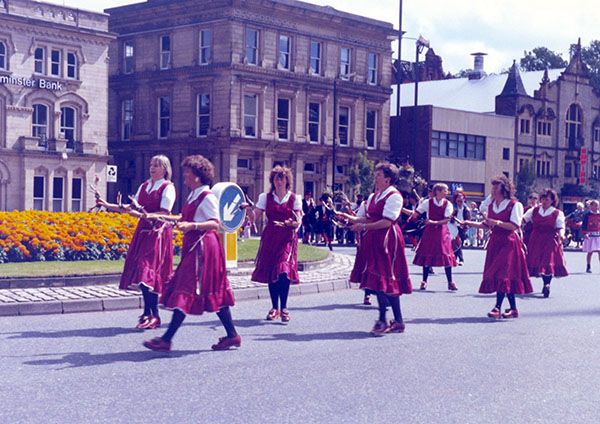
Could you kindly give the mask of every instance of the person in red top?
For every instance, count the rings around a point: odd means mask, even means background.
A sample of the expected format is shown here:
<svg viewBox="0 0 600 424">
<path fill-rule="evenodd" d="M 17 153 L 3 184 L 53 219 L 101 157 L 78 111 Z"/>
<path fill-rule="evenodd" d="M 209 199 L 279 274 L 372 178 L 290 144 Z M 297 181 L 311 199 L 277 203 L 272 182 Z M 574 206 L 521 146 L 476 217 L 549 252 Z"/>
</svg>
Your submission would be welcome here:
<svg viewBox="0 0 600 424">
<path fill-rule="evenodd" d="M 587 252 L 586 261 L 587 265 L 586 270 L 587 273 L 591 273 L 591 260 L 594 252 L 598 252 L 599 259 L 600 261 L 600 209 L 598 200 L 591 200 L 589 204 L 590 209 L 584 216 L 582 225 L 582 229 L 584 236 L 583 251 Z"/>
<path fill-rule="evenodd" d="M 225 253 L 216 231 L 219 225 L 218 201 L 215 195 L 210 191 L 209 186 L 214 176 L 214 170 L 212 162 L 200 155 L 186 157 L 182 163 L 184 183 L 192 190 L 183 207 L 181 216 L 171 218 L 177 222 L 177 229 L 184 233 L 181 260 L 173 278 L 168 282 L 159 303 L 166 309 L 173 310 L 172 320 L 166 332 L 161 336 L 143 343 L 144 347 L 156 351 L 167 352 L 171 350 L 172 339 L 187 315 L 201 315 L 205 312 L 216 312 L 226 331 L 226 336 L 219 338 L 218 342 L 212 346 L 212 350 L 223 350 L 241 346 L 241 337 L 237 334 L 232 318 L 230 307 L 235 304 L 234 297 L 226 273 Z"/>
<path fill-rule="evenodd" d="M 531 224 L 532 229 L 527 250 L 527 263 L 530 276 L 541 277 L 544 283 L 542 292 L 545 298 L 550 295 L 550 284 L 553 276 L 563 277 L 568 275 L 563 254 L 562 243 L 565 239 L 565 218 L 563 212 L 557 209 L 558 203 L 558 195 L 554 190 L 547 188 L 540 192 L 539 197 L 541 205 L 529 209 L 523 216 L 523 221 Z"/>
<path fill-rule="evenodd" d="M 161 323 L 158 310 L 158 297 L 163 291 L 164 286 L 173 275 L 173 237 L 171 224 L 156 219 L 170 214 L 176 198 L 175 188 L 171 181 L 172 169 L 169 159 L 163 155 L 155 155 L 150 162 L 150 179 L 144 182 L 139 188 L 135 196 L 135 200 L 144 210 L 136 210 L 132 204 L 122 204 L 120 192 L 118 196 L 118 204 L 112 204 L 107 202 L 98 195 L 96 199 L 97 205 L 107 209 L 127 213 L 135 217 L 140 218 L 129 247 L 120 281 L 119 288 L 125 290 L 139 287 L 143 295 L 144 310 L 138 321 L 136 328 L 141 329 L 151 329 L 160 327 Z"/>
<path fill-rule="evenodd" d="M 339 218 L 352 224 L 351 231 L 363 232 L 358 249 L 354 267 L 350 276 L 350 281 L 360 283 L 360 288 L 376 292 L 379 308 L 379 318 L 370 332 L 375 336 L 380 336 L 386 333 L 401 333 L 405 331 L 405 325 L 401 313 L 399 295 L 412 293 L 412 289 L 404 249 L 404 239 L 398 223 L 403 202 L 401 194 L 393 185 L 397 180 L 399 172 L 396 166 L 387 162 L 381 162 L 375 168 L 375 191 L 359 209 L 356 216 L 340 213 L 335 213 Z M 386 312 L 388 304 L 392 309 L 395 318 L 388 324 L 386 320 Z"/>
<path fill-rule="evenodd" d="M 531 293 L 533 289 L 530 281 L 522 241 L 517 233 L 521 226 L 523 211 L 523 206 L 514 197 L 515 189 L 514 185 L 510 179 L 503 175 L 499 175 L 492 179 L 492 195 L 482 205 L 482 214 L 486 210 L 484 222 L 465 221 L 466 225 L 487 229 L 492 228 L 488 243 L 482 282 L 479 289 L 479 293 L 491 293 L 496 292 L 496 306 L 487 314 L 491 318 L 517 318 L 519 314 L 516 305 L 515 294 Z M 502 302 L 507 296 L 511 307 L 502 314 L 501 310 Z"/>
<path fill-rule="evenodd" d="M 523 226 L 523 240 L 526 246 L 530 245 L 529 244 L 529 240 L 531 233 L 533 229 L 533 223 L 530 221 L 526 221 Z M 538 193 L 531 193 L 528 197 L 528 205 L 524 209 L 525 215 L 529 210 L 538 206 L 539 198 Z"/>
<path fill-rule="evenodd" d="M 428 200 L 423 202 L 418 206 L 411 219 L 415 219 L 418 214 L 427 214 L 426 224 L 412 263 L 423 267 L 423 279 L 420 289 L 425 290 L 427 286 L 427 280 L 430 273 L 430 268 L 436 266 L 444 266 L 447 279 L 448 290 L 456 291 L 458 289 L 455 283 L 452 279 L 452 267 L 458 266 L 452 247 L 450 233 L 447 224 L 451 219 L 454 209 L 451 202 L 446 199 L 448 192 L 448 188 L 446 184 L 442 183 L 436 183 L 433 187 L 433 197 Z"/>
<path fill-rule="evenodd" d="M 255 269 L 250 280 L 268 284 L 272 307 L 268 313 L 266 319 L 271 321 L 281 317 L 281 321 L 286 323 L 290 321 L 290 316 L 287 305 L 290 284 L 299 284 L 297 256 L 298 244 L 297 228 L 301 225 L 302 211 L 301 199 L 291 191 L 293 180 L 291 170 L 285 167 L 275 166 L 271 172 L 269 179 L 271 186 L 271 191 L 260 195 L 253 212 L 255 222 L 261 219 L 264 212 L 267 218 L 267 222 L 261 238 L 259 249 L 255 262 Z"/>
</svg>

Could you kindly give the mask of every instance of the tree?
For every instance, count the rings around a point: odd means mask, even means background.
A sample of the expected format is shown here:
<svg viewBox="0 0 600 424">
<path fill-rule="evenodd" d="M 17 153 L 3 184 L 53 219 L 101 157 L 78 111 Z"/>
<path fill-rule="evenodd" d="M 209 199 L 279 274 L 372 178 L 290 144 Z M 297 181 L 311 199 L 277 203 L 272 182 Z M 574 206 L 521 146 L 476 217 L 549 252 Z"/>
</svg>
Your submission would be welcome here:
<svg viewBox="0 0 600 424">
<path fill-rule="evenodd" d="M 516 175 L 516 196 L 523 204 L 527 204 L 527 198 L 529 194 L 535 191 L 536 176 L 535 163 L 532 161 L 521 166 L 519 171 Z"/>
<path fill-rule="evenodd" d="M 520 68 L 524 71 L 538 71 L 548 69 L 554 69 L 565 68 L 568 64 L 568 62 L 562 58 L 562 54 L 554 52 L 545 47 L 535 47 L 531 52 L 524 51 L 524 57 L 520 59 Z"/>
<path fill-rule="evenodd" d="M 599 91 L 600 91 L 600 40 L 591 40 L 589 47 L 582 47 L 582 59 L 588 68 L 590 73 L 591 80 L 590 81 L 591 85 Z M 576 44 L 571 46 L 571 52 L 575 48 Z"/>
<path fill-rule="evenodd" d="M 372 193 L 374 186 L 374 163 L 368 159 L 366 153 L 359 153 L 358 162 L 356 167 L 350 169 L 348 181 L 351 186 L 359 187 L 359 193 L 363 194 L 367 198 Z"/>
</svg>

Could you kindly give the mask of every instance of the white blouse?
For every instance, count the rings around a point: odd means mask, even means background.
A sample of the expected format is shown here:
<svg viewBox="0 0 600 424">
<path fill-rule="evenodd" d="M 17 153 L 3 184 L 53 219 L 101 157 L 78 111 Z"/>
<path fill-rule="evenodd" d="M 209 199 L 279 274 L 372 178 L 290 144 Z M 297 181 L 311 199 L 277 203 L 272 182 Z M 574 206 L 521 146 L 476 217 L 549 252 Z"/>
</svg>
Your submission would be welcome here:
<svg viewBox="0 0 600 424">
<path fill-rule="evenodd" d="M 389 196 L 385 202 L 383 213 L 383 217 L 393 221 L 397 221 L 400 215 L 403 203 L 403 199 L 400 193 L 396 192 Z M 382 192 L 378 193 L 372 193 L 369 197 L 367 201 L 362 203 L 358 210 L 357 215 L 359 217 L 365 217 L 368 207 L 373 200 L 376 204 L 377 203 L 386 196 L 395 188 L 391 186 Z"/>
<path fill-rule="evenodd" d="M 204 222 L 210 220 L 220 221 L 219 217 L 218 204 L 217 198 L 213 193 L 209 193 L 196 209 L 194 217 L 194 222 Z M 185 203 L 190 203 L 197 199 L 204 191 L 209 191 L 210 189 L 208 185 L 204 185 L 193 190 L 188 196 Z"/>
<path fill-rule="evenodd" d="M 256 208 L 260 209 L 265 211 L 267 206 L 267 193 L 261 193 L 256 203 Z M 287 191 L 286 195 L 280 200 L 274 190 L 272 193 L 275 202 L 281 205 L 287 202 L 289 198 L 292 193 L 291 191 Z M 302 210 L 302 201 L 299 196 L 296 195 L 293 207 L 294 211 Z"/>
<path fill-rule="evenodd" d="M 417 207 L 417 211 L 421 214 L 429 212 L 429 199 L 423 202 Z M 445 208 L 444 213 L 444 218 L 448 218 L 452 216 L 453 211 L 453 207 L 452 202 L 448 201 Z M 436 206 L 441 207 L 445 199 L 438 200 L 435 198 L 433 198 L 433 201 Z"/>
<path fill-rule="evenodd" d="M 555 227 L 556 229 L 565 228 L 565 217 L 563 212 L 560 210 L 556 220 Z M 545 210 L 540 206 L 538 212 L 539 216 L 545 217 L 553 213 L 556 207 L 551 206 Z M 526 222 L 531 222 L 533 217 L 533 212 L 535 208 L 531 208 L 523 215 L 523 220 Z"/>
<path fill-rule="evenodd" d="M 516 202 L 512 209 L 510 218 L 510 222 L 514 223 L 518 227 L 520 228 L 523 217 L 523 206 L 520 202 Z M 495 201 L 491 201 L 492 209 L 496 214 L 500 213 L 507 207 L 511 200 L 512 199 L 504 199 L 498 206 Z M 481 211 L 487 218 L 488 207 L 491 203 L 486 201 L 489 199 L 491 200 L 491 196 L 482 203 Z"/>
<path fill-rule="evenodd" d="M 169 184 L 163 191 L 160 206 L 160 208 L 171 212 L 175 202 L 176 197 L 176 193 L 175 188 L 173 184 Z M 167 180 L 161 179 L 153 183 L 151 180 L 148 180 L 149 183 L 146 188 L 146 193 L 151 193 L 159 188 Z M 139 187 L 135 195 L 135 200 L 139 202 L 139 195 L 143 184 L 139 186 Z"/>
</svg>

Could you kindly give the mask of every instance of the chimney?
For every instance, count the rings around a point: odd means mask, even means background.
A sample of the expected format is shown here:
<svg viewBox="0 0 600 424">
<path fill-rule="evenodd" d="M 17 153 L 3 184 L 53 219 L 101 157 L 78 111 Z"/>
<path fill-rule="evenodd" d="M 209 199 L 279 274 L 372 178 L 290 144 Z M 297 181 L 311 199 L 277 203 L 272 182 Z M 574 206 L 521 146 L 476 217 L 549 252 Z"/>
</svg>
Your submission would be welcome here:
<svg viewBox="0 0 600 424">
<path fill-rule="evenodd" d="M 469 73 L 468 80 L 478 80 L 488 75 L 484 70 L 484 57 L 488 53 L 477 52 L 479 53 L 473 53 L 470 55 L 474 56 L 474 66 L 473 70 Z"/>
</svg>

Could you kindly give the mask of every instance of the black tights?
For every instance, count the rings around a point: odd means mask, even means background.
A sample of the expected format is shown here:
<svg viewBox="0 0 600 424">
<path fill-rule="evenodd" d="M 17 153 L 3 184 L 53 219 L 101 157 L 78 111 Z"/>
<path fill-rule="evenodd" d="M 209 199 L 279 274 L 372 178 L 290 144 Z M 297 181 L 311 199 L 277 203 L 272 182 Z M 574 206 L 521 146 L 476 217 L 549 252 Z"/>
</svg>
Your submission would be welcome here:
<svg viewBox="0 0 600 424">
<path fill-rule="evenodd" d="M 444 267 L 445 273 L 447 278 L 447 282 L 452 282 L 452 267 L 448 266 L 449 267 Z M 423 269 L 423 281 L 426 283 L 431 270 L 431 267 L 424 266 Z"/>
<path fill-rule="evenodd" d="M 290 281 L 285 273 L 281 273 L 277 281 L 269 284 L 269 291 L 272 303 L 272 309 L 279 309 L 279 304 L 281 305 L 281 309 L 287 309 L 287 301 L 289 293 Z"/>
<path fill-rule="evenodd" d="M 231 311 L 229 306 L 223 306 L 217 313 L 218 316 L 226 331 L 228 339 L 237 336 L 237 333 L 234 325 L 232 319 Z M 186 316 L 181 310 L 175 308 L 172 319 L 166 332 L 161 338 L 166 342 L 170 342 L 177 331 L 183 322 Z"/>
<path fill-rule="evenodd" d="M 386 294 L 382 292 L 376 292 L 377 296 L 379 309 L 379 321 L 386 322 L 386 318 L 387 306 L 391 306 L 395 321 L 396 321 L 402 324 L 403 320 L 400 307 L 399 296 L 391 296 Z"/>
<path fill-rule="evenodd" d="M 546 284 L 550 284 L 553 276 L 551 275 L 542 275 L 543 284 L 546 285 Z"/>
<path fill-rule="evenodd" d="M 157 318 L 159 317 L 158 308 L 158 294 L 151 292 L 147 286 L 140 284 L 140 288 L 142 292 L 144 303 L 144 310 L 143 315 L 151 315 Z"/>
<path fill-rule="evenodd" d="M 510 309 L 514 310 L 518 309 L 516 307 L 516 301 L 515 296 L 512 292 L 507 294 L 503 292 L 498 291 L 497 294 L 496 304 L 496 308 L 501 309 L 502 304 L 505 296 L 509 299 Z"/>
</svg>

